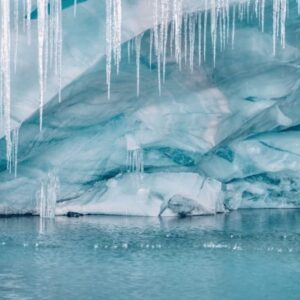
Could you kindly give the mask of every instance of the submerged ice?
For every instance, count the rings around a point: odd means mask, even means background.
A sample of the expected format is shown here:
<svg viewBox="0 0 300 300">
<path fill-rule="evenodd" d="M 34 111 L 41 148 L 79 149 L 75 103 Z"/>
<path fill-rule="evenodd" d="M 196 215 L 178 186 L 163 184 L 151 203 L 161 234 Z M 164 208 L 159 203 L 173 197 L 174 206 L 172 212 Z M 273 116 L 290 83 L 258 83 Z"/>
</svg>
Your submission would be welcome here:
<svg viewBox="0 0 300 300">
<path fill-rule="evenodd" d="M 204 1 L 182 0 L 129 1 L 125 0 L 51 1 L 39 0 L 36 11 L 31 9 L 32 1 L 26 0 L 24 8 L 1 2 L 1 75 L 0 214 L 32 213 L 47 217 L 68 212 L 163 216 L 178 214 L 209 214 L 242 207 L 297 207 L 300 182 L 299 143 L 299 71 L 298 14 L 298 2 L 291 0 L 258 0 L 248 1 L 210 0 Z"/>
</svg>

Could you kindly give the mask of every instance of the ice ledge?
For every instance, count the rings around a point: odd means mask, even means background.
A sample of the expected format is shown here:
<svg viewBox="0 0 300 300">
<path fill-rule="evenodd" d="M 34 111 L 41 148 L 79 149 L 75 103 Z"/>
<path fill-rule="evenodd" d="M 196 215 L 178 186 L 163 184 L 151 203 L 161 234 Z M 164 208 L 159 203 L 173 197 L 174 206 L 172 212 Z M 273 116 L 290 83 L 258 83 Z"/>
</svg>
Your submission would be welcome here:
<svg viewBox="0 0 300 300">
<path fill-rule="evenodd" d="M 106 191 L 101 195 L 97 191 L 93 190 L 86 193 L 79 198 L 73 201 L 67 201 L 63 203 L 59 203 L 56 209 L 56 215 L 64 215 L 71 211 L 86 214 L 124 215 L 137 216 L 159 216 L 163 206 L 167 206 L 162 215 L 165 216 L 175 216 L 182 208 L 185 212 L 192 202 L 196 205 L 186 213 L 191 215 L 214 214 L 218 212 L 224 212 L 223 201 L 223 194 L 220 182 L 210 178 L 206 178 L 194 173 L 161 173 L 143 174 L 142 177 L 136 174 L 127 173 L 110 180 L 106 184 Z M 167 203 L 174 197 L 181 199 L 180 204 L 179 211 L 174 210 L 173 206 Z"/>
</svg>

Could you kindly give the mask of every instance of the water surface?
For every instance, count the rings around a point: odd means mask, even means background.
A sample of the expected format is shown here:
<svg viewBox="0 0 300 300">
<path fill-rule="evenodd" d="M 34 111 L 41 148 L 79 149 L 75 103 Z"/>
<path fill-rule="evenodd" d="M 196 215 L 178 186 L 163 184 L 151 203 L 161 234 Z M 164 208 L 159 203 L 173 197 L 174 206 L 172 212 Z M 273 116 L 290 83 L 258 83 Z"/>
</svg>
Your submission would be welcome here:
<svg viewBox="0 0 300 300">
<path fill-rule="evenodd" d="M 0 218 L 0 299 L 112 299 L 116 300 L 153 299 L 300 299 L 300 210 L 244 210 L 222 215 L 187 218 L 138 218 L 91 216 L 76 218 L 57 217 L 55 221 L 42 221 L 37 217 Z"/>
</svg>

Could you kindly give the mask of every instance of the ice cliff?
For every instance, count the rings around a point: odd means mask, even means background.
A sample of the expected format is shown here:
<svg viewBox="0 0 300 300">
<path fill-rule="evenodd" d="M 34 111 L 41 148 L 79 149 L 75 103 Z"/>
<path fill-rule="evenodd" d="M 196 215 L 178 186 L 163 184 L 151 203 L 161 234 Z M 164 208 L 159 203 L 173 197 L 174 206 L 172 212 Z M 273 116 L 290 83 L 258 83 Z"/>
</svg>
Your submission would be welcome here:
<svg viewBox="0 0 300 300">
<path fill-rule="evenodd" d="M 163 209 L 163 215 L 173 215 L 178 207 L 194 214 L 214 213 L 242 207 L 299 207 L 300 176 L 299 81 L 300 66 L 298 1 L 273 0 L 267 1 L 185 0 L 176 15 L 166 14 L 169 1 L 121 0 L 121 12 L 115 7 L 120 2 L 99 0 L 52 2 L 57 9 L 52 26 L 45 27 L 48 9 L 47 1 L 36 3 L 46 7 L 42 21 L 33 1 L 30 17 L 30 40 L 27 26 L 29 21 L 20 0 L 17 12 L 25 17 L 14 20 L 16 9 L 10 12 L 11 25 L 6 30 L 2 5 L 2 34 L 10 32 L 10 48 L 6 47 L 2 37 L 2 63 L 9 48 L 12 59 L 5 66 L 10 68 L 10 124 L 6 127 L 5 110 L 0 135 L 0 214 L 38 213 L 40 197 L 56 202 L 56 215 L 69 212 L 158 216 Z M 52 46 L 41 33 L 41 27 L 54 37 Z M 7 74 L 2 66 L 2 91 L 6 91 L 5 84 Z M 11 144 L 9 163 L 7 155 L 8 131 Z M 112 15 L 108 18 L 107 5 L 111 5 Z M 153 16 L 153 5 L 156 1 L 158 7 Z M 120 31 L 118 16 L 122 18 Z M 18 53 L 14 56 L 17 44 Z"/>
</svg>

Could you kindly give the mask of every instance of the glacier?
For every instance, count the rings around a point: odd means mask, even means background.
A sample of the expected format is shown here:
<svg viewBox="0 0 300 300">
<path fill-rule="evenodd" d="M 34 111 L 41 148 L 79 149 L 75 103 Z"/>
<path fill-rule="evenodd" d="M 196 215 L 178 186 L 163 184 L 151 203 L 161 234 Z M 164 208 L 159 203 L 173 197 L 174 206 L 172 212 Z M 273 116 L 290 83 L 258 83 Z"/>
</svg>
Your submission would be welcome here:
<svg viewBox="0 0 300 300">
<path fill-rule="evenodd" d="M 151 216 L 168 216 L 177 214 L 178 209 L 191 214 L 212 214 L 238 208 L 299 208 L 300 175 L 299 86 L 299 18 L 297 1 L 209 1 L 185 0 L 176 15 L 178 26 L 163 15 L 153 15 L 152 1 L 140 0 L 122 0 L 122 32 L 112 32 L 107 26 L 107 5 L 106 1 L 88 0 L 84 1 L 62 1 L 61 19 L 62 23 L 62 57 L 56 50 L 56 69 L 60 69 L 59 62 L 61 58 L 61 72 L 50 72 L 44 82 L 45 61 L 37 59 L 44 50 L 45 37 L 38 41 L 38 11 L 32 10 L 30 25 L 31 43 L 28 42 L 28 31 L 21 28 L 24 20 L 20 19 L 17 34 L 11 21 L 10 39 L 17 42 L 16 70 L 10 69 L 11 115 L 9 127 L 0 126 L 0 214 L 40 214 L 41 199 L 48 197 L 43 190 L 49 190 L 49 199 L 56 202 L 55 214 L 66 214 L 71 211 L 86 214 L 105 214 Z M 206 3 L 220 3 L 236 12 L 236 21 L 231 16 L 213 20 Z M 199 43 L 197 27 L 201 15 L 202 41 L 207 26 L 206 43 Z M 8 135 L 14 165 L 8 171 L 7 143 Z M 167 31 L 175 32 L 174 48 L 169 50 Z M 118 26 L 120 20 L 114 16 L 109 22 Z M 288 4 L 288 18 L 280 7 Z M 263 28 L 262 23 L 262 4 L 264 5 Z M 212 30 L 219 23 L 222 29 Z M 167 6 L 167 0 L 157 1 Z M 45 89 L 41 98 L 41 84 Z M 19 14 L 23 10 L 20 1 Z"/>
</svg>

